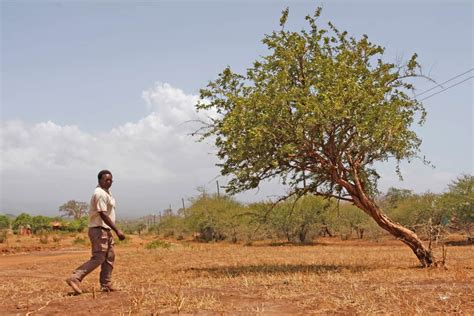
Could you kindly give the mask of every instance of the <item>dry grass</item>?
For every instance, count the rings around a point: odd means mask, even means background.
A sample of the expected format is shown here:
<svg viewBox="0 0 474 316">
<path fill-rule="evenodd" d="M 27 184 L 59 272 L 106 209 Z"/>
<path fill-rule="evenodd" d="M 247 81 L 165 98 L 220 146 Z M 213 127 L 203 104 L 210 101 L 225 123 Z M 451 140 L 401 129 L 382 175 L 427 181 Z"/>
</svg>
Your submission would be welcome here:
<svg viewBox="0 0 474 316">
<path fill-rule="evenodd" d="M 170 313 L 233 314 L 382 314 L 474 314 L 474 246 L 448 247 L 447 268 L 419 269 L 417 260 L 407 247 L 396 241 L 375 242 L 341 241 L 334 239 L 325 239 L 313 246 L 282 246 L 274 247 L 263 245 L 248 247 L 240 245 L 218 244 L 172 243 L 169 249 L 144 249 L 149 241 L 133 236 L 131 243 L 117 246 L 117 256 L 114 280 L 122 292 L 106 294 L 97 292 L 98 270 L 84 280 L 82 286 L 86 293 L 79 296 L 68 296 L 69 287 L 62 281 L 77 266 L 88 258 L 87 245 L 73 245 L 74 236 L 61 240 L 50 250 L 33 238 L 30 247 L 40 246 L 43 251 L 24 254 L 3 255 L 0 264 L 0 314 L 32 313 L 45 314 L 86 314 L 102 312 L 125 315 Z"/>
</svg>

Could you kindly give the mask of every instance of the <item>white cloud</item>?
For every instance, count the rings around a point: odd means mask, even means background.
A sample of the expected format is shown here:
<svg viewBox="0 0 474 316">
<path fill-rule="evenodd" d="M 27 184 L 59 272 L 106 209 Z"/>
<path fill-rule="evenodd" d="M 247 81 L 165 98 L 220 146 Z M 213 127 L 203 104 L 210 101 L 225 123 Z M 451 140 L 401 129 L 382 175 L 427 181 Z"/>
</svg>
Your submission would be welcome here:
<svg viewBox="0 0 474 316">
<path fill-rule="evenodd" d="M 197 118 L 193 105 L 195 105 L 199 98 L 197 95 L 187 95 L 181 90 L 173 87 L 166 83 L 157 82 L 153 88 L 142 92 L 142 96 L 151 110 L 161 119 L 163 123 L 169 126 L 180 126 L 186 122 Z"/>
<path fill-rule="evenodd" d="M 74 192 L 83 196 L 81 200 L 88 200 L 88 194 L 96 173 L 101 169 L 106 168 L 112 170 L 118 183 L 114 188 L 140 205 L 125 205 L 131 209 L 163 208 L 184 196 L 192 194 L 198 185 L 207 185 L 218 173 L 218 169 L 214 167 L 215 160 L 214 155 L 209 155 L 211 149 L 208 145 L 196 142 L 196 138 L 189 135 L 197 126 L 188 122 L 197 118 L 194 107 L 198 99 L 196 95 L 187 95 L 181 90 L 164 83 L 157 83 L 153 88 L 143 92 L 143 96 L 152 112 L 147 116 L 137 122 L 130 122 L 112 129 L 111 131 L 93 134 L 84 131 L 75 126 L 62 126 L 49 121 L 32 125 L 28 125 L 19 121 L 8 121 L 0 125 L 1 136 L 2 210 L 21 208 L 29 204 L 21 199 L 29 199 L 31 195 L 40 200 L 37 205 L 47 205 L 42 208 L 57 207 L 58 201 L 65 201 L 71 198 Z M 44 185 L 51 176 L 55 179 L 53 185 L 61 188 L 62 193 L 57 196 L 52 188 Z M 25 195 L 23 189 L 31 193 Z M 145 198 L 154 202 L 145 202 Z M 55 201 L 49 204 L 48 199 Z M 166 198 L 166 202 L 159 201 Z M 71 196 L 67 196 L 69 190 Z"/>
</svg>

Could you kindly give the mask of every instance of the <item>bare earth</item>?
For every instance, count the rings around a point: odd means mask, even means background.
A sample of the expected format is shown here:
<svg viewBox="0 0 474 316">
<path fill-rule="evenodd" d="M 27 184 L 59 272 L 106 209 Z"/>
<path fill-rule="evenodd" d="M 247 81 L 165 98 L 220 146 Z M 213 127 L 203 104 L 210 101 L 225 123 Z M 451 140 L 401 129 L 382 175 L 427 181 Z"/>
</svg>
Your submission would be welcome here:
<svg viewBox="0 0 474 316">
<path fill-rule="evenodd" d="M 72 270 L 90 257 L 88 245 L 73 245 L 72 236 L 40 245 L 37 238 L 12 236 L 6 244 L 0 244 L 0 293 L 0 315 L 61 314 L 87 315 L 98 313 L 113 315 L 130 314 L 286 314 L 474 314 L 474 246 L 448 246 L 447 251 L 447 268 L 419 269 L 417 259 L 406 246 L 397 240 L 373 241 L 341 241 L 337 238 L 320 239 L 313 246 L 271 246 L 267 244 L 250 246 L 226 244 L 203 244 L 191 242 L 172 243 L 170 248 L 148 250 L 143 247 L 153 237 L 142 238 L 131 236 L 128 243 L 118 245 L 114 281 L 120 292 L 98 293 L 98 271 L 94 271 L 81 283 L 85 294 L 74 296 L 64 280 Z"/>
</svg>

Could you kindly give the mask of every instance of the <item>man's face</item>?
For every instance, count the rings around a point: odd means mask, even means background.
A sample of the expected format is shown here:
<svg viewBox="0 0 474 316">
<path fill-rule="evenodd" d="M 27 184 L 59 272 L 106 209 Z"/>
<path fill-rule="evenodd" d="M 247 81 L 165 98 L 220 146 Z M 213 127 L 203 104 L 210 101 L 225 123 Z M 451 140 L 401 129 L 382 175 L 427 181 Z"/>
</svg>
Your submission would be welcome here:
<svg viewBox="0 0 474 316">
<path fill-rule="evenodd" d="M 102 175 L 100 180 L 99 183 L 100 187 L 104 188 L 105 189 L 109 189 L 111 186 L 113 181 L 112 176 L 111 174 L 106 174 Z"/>
</svg>

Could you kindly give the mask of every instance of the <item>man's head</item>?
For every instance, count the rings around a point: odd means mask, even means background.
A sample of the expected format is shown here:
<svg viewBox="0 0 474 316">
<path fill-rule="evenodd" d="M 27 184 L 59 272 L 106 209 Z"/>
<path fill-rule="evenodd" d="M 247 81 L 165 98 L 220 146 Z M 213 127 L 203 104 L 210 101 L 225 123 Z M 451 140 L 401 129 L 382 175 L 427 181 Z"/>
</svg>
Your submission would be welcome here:
<svg viewBox="0 0 474 316">
<path fill-rule="evenodd" d="M 109 189 L 111 186 L 113 181 L 112 177 L 112 173 L 108 170 L 103 170 L 98 173 L 98 182 L 100 187 L 104 189 Z"/>
</svg>

